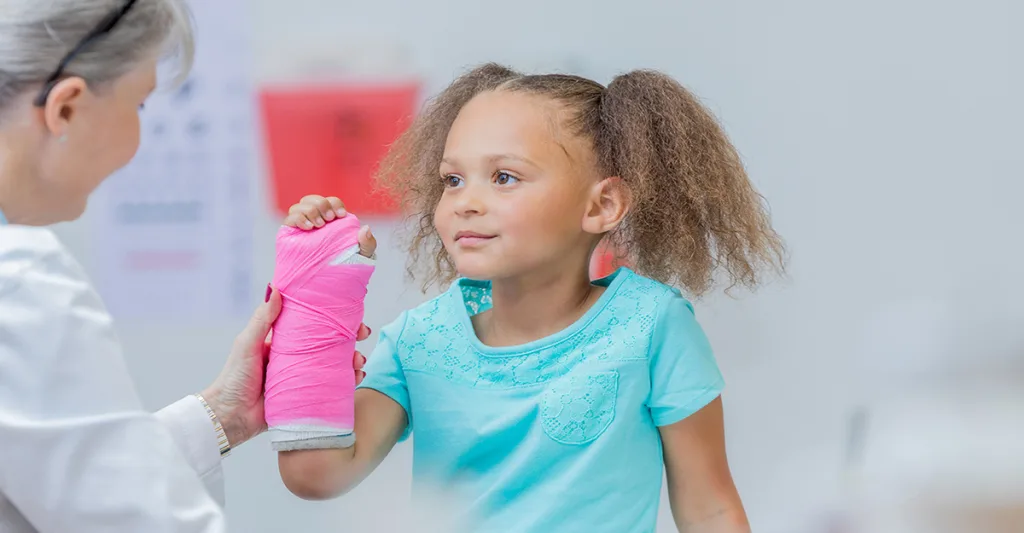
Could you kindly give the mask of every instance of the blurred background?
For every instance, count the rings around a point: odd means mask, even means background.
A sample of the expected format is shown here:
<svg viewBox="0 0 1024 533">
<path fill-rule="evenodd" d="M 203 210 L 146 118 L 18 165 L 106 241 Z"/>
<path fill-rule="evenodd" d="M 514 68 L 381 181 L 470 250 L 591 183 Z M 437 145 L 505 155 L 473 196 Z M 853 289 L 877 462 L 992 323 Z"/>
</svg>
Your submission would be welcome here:
<svg viewBox="0 0 1024 533">
<path fill-rule="evenodd" d="M 140 159 L 106 185 L 84 219 L 57 230 L 96 279 L 115 316 L 141 397 L 153 410 L 208 384 L 220 369 L 234 336 L 260 301 L 273 272 L 274 239 L 284 206 L 309 193 L 344 195 L 380 239 L 380 264 L 371 284 L 365 321 L 376 330 L 427 297 L 404 276 L 405 255 L 394 234 L 399 222 L 369 191 L 365 165 L 373 163 L 393 114 L 409 113 L 470 66 L 494 60 L 524 71 L 568 71 L 607 83 L 617 73 L 637 68 L 659 68 L 685 83 L 717 113 L 739 149 L 792 254 L 789 275 L 755 294 L 713 295 L 697 303 L 697 313 L 714 346 L 727 383 L 726 404 L 729 459 L 755 531 L 762 533 L 1024 531 L 1024 292 L 1021 199 L 1024 195 L 1024 72 L 1024 4 L 1010 0 L 696 1 L 525 0 L 498 3 L 463 0 L 205 0 L 196 3 L 200 59 L 185 90 L 168 90 L 147 106 Z M 350 495 L 323 504 L 300 501 L 283 488 L 269 443 L 263 437 L 235 451 L 226 464 L 228 512 L 234 532 L 423 530 L 408 525 L 411 445 L 402 443 L 370 479 Z M 674 531 L 665 501 L 659 531 Z M 338 118 L 346 112 L 364 113 L 362 119 Z"/>
</svg>

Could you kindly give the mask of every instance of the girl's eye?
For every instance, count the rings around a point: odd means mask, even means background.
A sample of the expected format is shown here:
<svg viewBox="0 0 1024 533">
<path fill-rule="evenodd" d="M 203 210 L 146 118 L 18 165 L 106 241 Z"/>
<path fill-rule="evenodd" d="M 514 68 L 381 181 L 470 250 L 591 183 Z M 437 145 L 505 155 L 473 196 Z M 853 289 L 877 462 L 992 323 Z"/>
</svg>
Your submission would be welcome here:
<svg viewBox="0 0 1024 533">
<path fill-rule="evenodd" d="M 463 181 L 462 178 L 456 175 L 446 175 L 442 177 L 442 181 L 446 187 L 451 188 L 455 188 L 461 186 Z"/>
<path fill-rule="evenodd" d="M 496 174 L 495 179 L 496 183 L 500 185 L 510 185 L 515 183 L 519 181 L 518 178 L 504 171 L 500 171 Z"/>
</svg>

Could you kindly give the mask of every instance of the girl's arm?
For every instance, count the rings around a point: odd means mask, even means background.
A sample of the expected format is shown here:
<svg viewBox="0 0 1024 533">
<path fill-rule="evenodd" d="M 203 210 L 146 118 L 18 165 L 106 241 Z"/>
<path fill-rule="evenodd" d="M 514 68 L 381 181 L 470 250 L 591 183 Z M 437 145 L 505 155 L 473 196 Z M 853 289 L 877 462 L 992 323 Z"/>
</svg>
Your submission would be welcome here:
<svg viewBox="0 0 1024 533">
<path fill-rule="evenodd" d="M 401 437 L 407 425 L 407 416 L 404 408 L 386 395 L 371 389 L 358 389 L 355 393 L 355 428 L 356 442 L 352 447 L 344 449 L 320 449 L 279 452 L 279 470 L 284 484 L 295 495 L 308 500 L 320 500 L 334 498 L 352 489 L 368 476 L 383 460 Z M 310 195 L 291 207 L 283 224 L 297 228 L 310 229 L 322 227 L 334 219 L 346 216 L 344 205 L 339 198 Z M 360 254 L 372 258 L 377 243 L 365 226 L 359 234 Z M 363 373 L 357 368 L 357 382 Z M 356 353 L 357 364 L 363 358 Z"/>
<path fill-rule="evenodd" d="M 726 456 L 722 402 L 720 397 L 692 415 L 678 422 L 659 428 L 663 444 L 671 508 L 678 530 L 682 533 L 750 533 L 750 527 L 738 493 L 732 478 Z"/>
<path fill-rule="evenodd" d="M 279 453 L 279 469 L 283 482 L 292 493 L 306 500 L 322 500 L 336 497 L 352 489 L 368 476 L 383 460 L 398 441 L 407 425 L 407 416 L 404 409 L 388 396 L 370 389 L 357 389 L 355 396 L 355 428 L 356 442 L 352 447 L 344 449 L 300 450 Z"/>
</svg>

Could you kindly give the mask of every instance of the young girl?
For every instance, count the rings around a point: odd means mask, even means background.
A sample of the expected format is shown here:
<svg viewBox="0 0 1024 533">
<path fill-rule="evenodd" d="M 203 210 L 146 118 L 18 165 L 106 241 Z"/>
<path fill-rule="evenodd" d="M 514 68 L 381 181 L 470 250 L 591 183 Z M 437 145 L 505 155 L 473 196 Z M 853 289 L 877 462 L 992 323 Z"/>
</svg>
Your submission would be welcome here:
<svg viewBox="0 0 1024 533">
<path fill-rule="evenodd" d="M 397 442 L 414 433 L 414 485 L 425 494 L 442 489 L 456 503 L 460 522 L 475 532 L 654 532 L 664 470 L 676 523 L 681 531 L 727 533 L 750 530 L 727 464 L 723 434 L 722 377 L 690 303 L 668 284 L 682 285 L 694 296 L 709 291 L 719 270 L 732 285 L 757 286 L 765 269 L 782 270 L 783 247 L 737 153 L 710 113 L 680 84 L 658 72 L 637 71 L 616 77 L 608 87 L 570 74 L 524 75 L 491 63 L 467 73 L 439 95 L 391 149 L 378 179 L 401 198 L 415 223 L 410 270 L 425 272 L 424 282 L 453 282 L 444 294 L 403 314 L 383 329 L 356 398 L 356 443 L 349 449 L 283 452 L 279 458 L 283 482 L 298 496 L 317 499 L 343 494 L 370 474 Z M 339 200 L 311 196 L 295 206 L 285 223 L 299 227 L 321 226 L 342 208 Z M 590 258 L 605 238 L 633 265 L 596 282 L 588 278 Z"/>
</svg>

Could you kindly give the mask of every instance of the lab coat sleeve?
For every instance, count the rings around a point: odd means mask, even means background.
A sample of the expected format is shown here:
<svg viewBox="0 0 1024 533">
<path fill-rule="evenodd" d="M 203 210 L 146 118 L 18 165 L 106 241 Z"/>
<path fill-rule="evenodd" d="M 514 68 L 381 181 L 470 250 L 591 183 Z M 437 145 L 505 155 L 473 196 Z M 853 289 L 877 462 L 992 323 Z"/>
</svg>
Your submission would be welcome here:
<svg viewBox="0 0 1024 533">
<path fill-rule="evenodd" d="M 0 491 L 39 532 L 224 532 L 224 512 L 201 482 L 202 461 L 189 462 L 185 457 L 193 443 L 183 431 L 202 435 L 194 409 L 185 414 L 186 406 L 175 406 L 159 417 L 144 411 L 128 374 L 110 318 L 80 268 L 49 231 L 7 228 L 0 237 Z"/>
<path fill-rule="evenodd" d="M 190 395 L 162 409 L 156 413 L 157 418 L 170 432 L 187 461 L 203 482 L 207 490 L 220 506 L 225 506 L 225 496 L 219 444 L 211 421 L 205 409 L 196 397 Z"/>
</svg>

